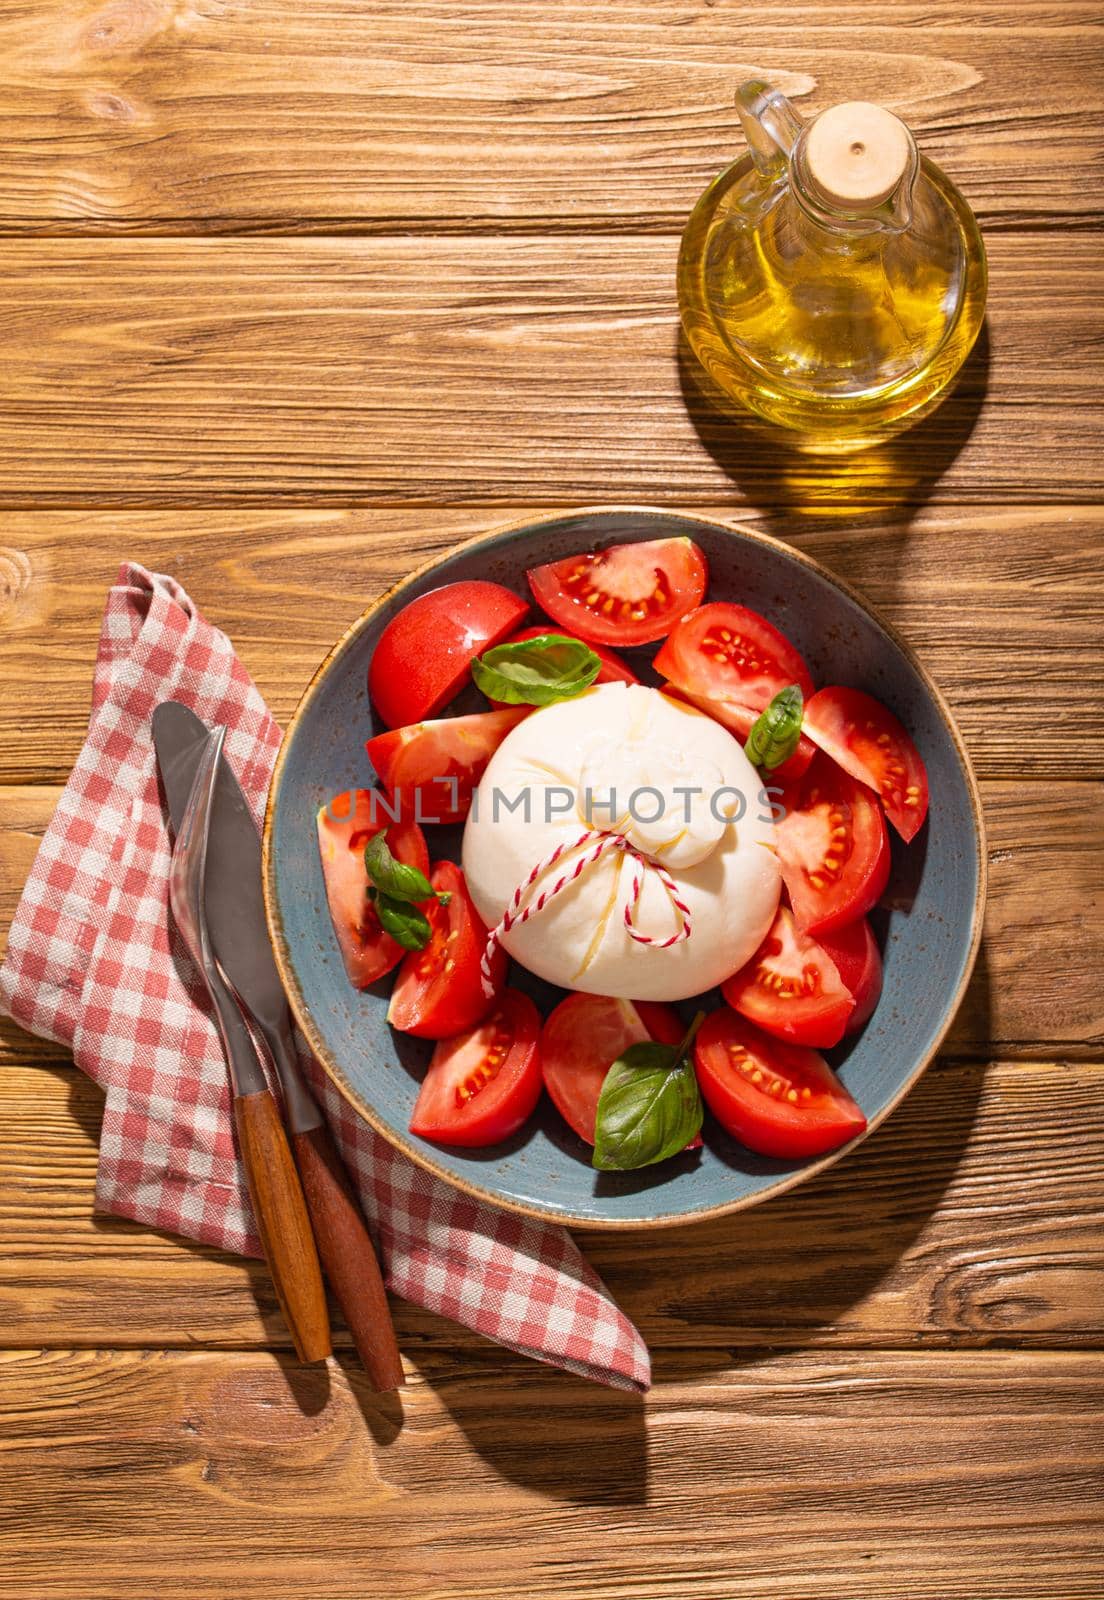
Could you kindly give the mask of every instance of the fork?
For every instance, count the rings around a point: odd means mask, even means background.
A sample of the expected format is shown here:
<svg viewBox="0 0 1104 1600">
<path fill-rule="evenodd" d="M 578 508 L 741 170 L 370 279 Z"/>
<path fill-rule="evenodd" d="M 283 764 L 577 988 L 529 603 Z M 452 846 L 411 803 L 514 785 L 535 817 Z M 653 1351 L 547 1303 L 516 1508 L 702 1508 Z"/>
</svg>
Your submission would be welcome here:
<svg viewBox="0 0 1104 1600">
<path fill-rule="evenodd" d="M 282 1311 L 300 1361 L 322 1361 L 331 1354 L 330 1328 L 321 1271 L 304 1197 L 276 1100 L 270 1091 L 243 1014 L 214 957 L 204 909 L 204 887 L 212 800 L 226 728 L 214 728 L 202 753 L 172 853 L 168 892 L 174 920 L 210 994 L 229 1072 L 241 1158 L 262 1246 Z"/>
</svg>

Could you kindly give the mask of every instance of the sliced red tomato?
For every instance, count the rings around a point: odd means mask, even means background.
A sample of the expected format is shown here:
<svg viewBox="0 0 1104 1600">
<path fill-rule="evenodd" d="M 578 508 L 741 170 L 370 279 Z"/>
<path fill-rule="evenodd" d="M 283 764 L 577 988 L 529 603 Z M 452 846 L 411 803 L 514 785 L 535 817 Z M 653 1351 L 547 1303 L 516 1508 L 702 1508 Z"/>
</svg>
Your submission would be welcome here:
<svg viewBox="0 0 1104 1600">
<path fill-rule="evenodd" d="M 819 944 L 834 963 L 842 981 L 853 996 L 854 1006 L 844 1031 L 849 1034 L 861 1028 L 873 1013 L 882 992 L 883 973 L 881 956 L 868 921 L 862 918 L 846 926 L 819 936 Z"/>
<path fill-rule="evenodd" d="M 709 577 L 704 555 L 692 540 L 682 537 L 613 546 L 601 551 L 583 553 L 531 570 L 528 575 L 533 594 L 541 607 L 554 621 L 588 643 L 627 647 L 661 639 L 684 614 L 701 603 Z"/>
<path fill-rule="evenodd" d="M 430 940 L 424 949 L 407 953 L 399 970 L 388 1010 L 388 1021 L 397 1030 L 430 1039 L 445 1039 L 477 1024 L 489 1013 L 504 985 L 507 963 L 504 951 L 496 949 L 492 963 L 492 994 L 485 993 L 480 968 L 489 932 L 476 911 L 460 868 L 450 861 L 440 861 L 434 867 L 429 877 L 435 892 L 449 895 L 447 906 L 433 900 L 422 907 L 432 927 Z"/>
<path fill-rule="evenodd" d="M 862 1111 L 821 1056 L 814 1050 L 772 1039 L 725 1006 L 711 1014 L 700 1029 L 695 1047 L 695 1065 L 703 1099 L 726 1130 L 751 1150 L 769 1156 L 792 1159 L 821 1155 L 838 1147 L 862 1132 L 868 1124 Z"/>
<path fill-rule="evenodd" d="M 409 1131 L 421 1137 L 452 1146 L 481 1147 L 502 1142 L 522 1127 L 534 1109 L 543 1086 L 537 1042 L 542 1020 L 533 1002 L 521 991 L 507 988 L 490 1014 L 479 1025 L 437 1043 L 413 1110 Z"/>
<path fill-rule="evenodd" d="M 393 729 L 430 718 L 458 693 L 468 679 L 471 659 L 503 640 L 516 627 L 529 610 L 527 602 L 502 585 L 481 581 L 462 581 L 433 590 L 409 602 L 385 627 L 374 650 L 368 673 L 368 690 L 384 721 Z"/>
<path fill-rule="evenodd" d="M 376 772 L 388 792 L 401 809 L 400 814 L 421 822 L 453 823 L 465 819 L 470 809 L 472 794 L 496 749 L 513 727 L 531 713 L 532 706 L 516 706 L 489 712 L 420 723 L 380 734 L 367 741 L 366 750 Z"/>
<path fill-rule="evenodd" d="M 341 954 L 350 980 L 357 988 L 364 988 L 395 967 L 405 952 L 382 928 L 367 892 L 369 882 L 364 864 L 364 850 L 369 841 L 385 826 L 388 846 L 396 859 L 429 875 L 429 857 L 422 830 L 413 822 L 390 823 L 387 799 L 378 791 L 360 789 L 340 794 L 317 813 L 318 842 L 329 908 Z"/>
<path fill-rule="evenodd" d="M 676 698 L 687 702 L 727 727 L 744 745 L 760 712 L 729 699 L 714 699 L 669 685 L 669 691 Z M 772 782 L 790 783 L 801 778 L 808 769 L 816 752 L 816 746 L 801 733 L 795 753 L 765 776 Z"/>
<path fill-rule="evenodd" d="M 759 950 L 744 967 L 724 982 L 721 993 L 729 1006 L 773 1036 L 802 1045 L 825 1049 L 834 1045 L 843 1037 L 854 1008 L 854 999 L 831 956 L 820 943 L 796 927 L 790 908 L 780 905 L 774 921 Z"/>
<path fill-rule="evenodd" d="M 790 642 L 764 617 L 750 609 L 726 602 L 713 602 L 690 613 L 673 630 L 655 658 L 655 670 L 680 689 L 715 700 L 732 701 L 760 712 L 781 689 L 796 683 L 807 700 L 814 691 L 806 663 Z"/>
<path fill-rule="evenodd" d="M 889 844 L 881 808 L 873 793 L 819 754 L 802 783 L 781 800 L 787 814 L 775 825 L 780 865 L 798 928 L 815 935 L 838 928 L 867 914 L 885 890 L 890 866 Z"/>
<path fill-rule="evenodd" d="M 928 811 L 929 789 L 925 766 L 916 746 L 898 719 L 875 698 L 858 690 L 831 685 L 815 693 L 806 705 L 803 722 L 810 739 L 854 778 L 872 788 L 879 795 L 889 820 L 904 840 L 910 841 L 921 828 Z"/>
<path fill-rule="evenodd" d="M 593 1146 L 597 1105 L 603 1082 L 611 1065 L 630 1045 L 652 1039 L 675 1046 L 681 1042 L 685 1032 L 676 1012 L 666 1005 L 648 1002 L 635 1002 L 597 995 L 573 993 L 560 1003 L 545 1020 L 540 1047 L 542 1070 L 548 1093 L 569 1126 L 584 1140 Z"/>
</svg>

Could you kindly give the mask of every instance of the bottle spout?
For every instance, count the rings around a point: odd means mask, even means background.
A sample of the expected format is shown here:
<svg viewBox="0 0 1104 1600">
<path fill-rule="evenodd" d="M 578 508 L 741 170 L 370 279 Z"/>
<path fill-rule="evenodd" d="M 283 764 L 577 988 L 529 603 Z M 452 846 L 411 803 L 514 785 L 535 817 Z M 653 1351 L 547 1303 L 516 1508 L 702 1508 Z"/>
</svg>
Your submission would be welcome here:
<svg viewBox="0 0 1104 1600">
<path fill-rule="evenodd" d="M 735 98 L 736 109 L 757 169 L 765 176 L 776 176 L 786 167 L 805 123 L 784 94 L 761 80 L 748 80 L 737 88 Z"/>
<path fill-rule="evenodd" d="M 919 172 L 919 156 L 913 149 L 906 171 L 894 192 L 889 196 L 883 208 L 882 225 L 886 232 L 895 233 L 905 232 L 911 227 L 913 215 L 913 197 L 916 180 Z"/>
</svg>

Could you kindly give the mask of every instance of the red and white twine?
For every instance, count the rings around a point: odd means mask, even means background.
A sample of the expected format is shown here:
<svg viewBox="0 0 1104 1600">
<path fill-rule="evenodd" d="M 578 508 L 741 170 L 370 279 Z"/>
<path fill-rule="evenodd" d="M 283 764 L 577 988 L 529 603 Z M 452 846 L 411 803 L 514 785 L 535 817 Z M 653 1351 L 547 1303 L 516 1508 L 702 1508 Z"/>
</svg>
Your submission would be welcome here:
<svg viewBox="0 0 1104 1600">
<path fill-rule="evenodd" d="M 593 865 L 612 850 L 620 850 L 633 864 L 633 884 L 623 909 L 624 924 L 629 936 L 640 944 L 662 949 L 671 947 L 689 938 L 692 930 L 691 910 L 682 898 L 672 877 L 661 864 L 640 852 L 622 832 L 587 829 L 571 840 L 561 844 L 534 867 L 517 887 L 501 920 L 489 935 L 481 963 L 481 974 L 486 993 L 492 990 L 491 964 L 496 948 L 514 926 L 524 924 Z M 643 932 L 635 926 L 646 868 L 656 873 L 678 915 L 679 925 L 674 933 L 662 939 Z M 564 856 L 588 845 L 593 845 L 533 900 L 524 904 L 527 895 Z"/>
</svg>

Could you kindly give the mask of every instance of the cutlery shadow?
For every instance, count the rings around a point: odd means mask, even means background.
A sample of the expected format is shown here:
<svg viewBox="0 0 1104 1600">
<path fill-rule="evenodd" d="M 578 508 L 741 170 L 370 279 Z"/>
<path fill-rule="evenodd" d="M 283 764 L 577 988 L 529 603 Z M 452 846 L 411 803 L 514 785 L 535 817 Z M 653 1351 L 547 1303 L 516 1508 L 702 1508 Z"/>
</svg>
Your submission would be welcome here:
<svg viewBox="0 0 1104 1600">
<path fill-rule="evenodd" d="M 304 1364 L 299 1362 L 293 1352 L 273 1351 L 273 1356 L 281 1372 L 288 1391 L 303 1416 L 314 1417 L 322 1413 L 330 1403 L 332 1392 L 331 1376 L 327 1362 Z"/>
<path fill-rule="evenodd" d="M 369 1385 L 365 1371 L 356 1353 L 348 1350 L 335 1350 L 332 1361 L 342 1372 L 363 1419 L 377 1444 L 386 1445 L 392 1444 L 402 1431 L 405 1418 L 403 1399 L 401 1391 L 377 1392 Z"/>
</svg>

